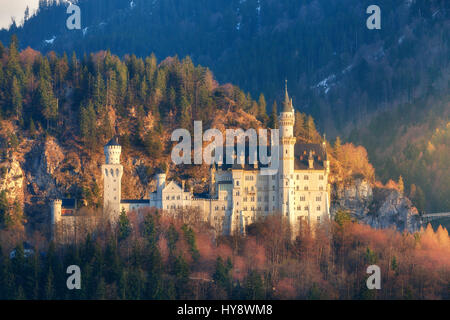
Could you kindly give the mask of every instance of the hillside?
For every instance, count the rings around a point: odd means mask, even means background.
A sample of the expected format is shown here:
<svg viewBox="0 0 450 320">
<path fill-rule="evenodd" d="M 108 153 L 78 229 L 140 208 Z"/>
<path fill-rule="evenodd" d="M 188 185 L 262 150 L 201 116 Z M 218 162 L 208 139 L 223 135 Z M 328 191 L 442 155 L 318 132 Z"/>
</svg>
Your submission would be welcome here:
<svg viewBox="0 0 450 320">
<path fill-rule="evenodd" d="M 377 1 L 382 11 L 382 30 L 368 30 L 366 26 L 366 9 L 372 2 L 356 0 L 299 1 L 287 0 L 227 0 L 205 1 L 177 0 L 168 1 L 120 0 L 79 0 L 82 15 L 82 30 L 69 30 L 65 27 L 67 16 L 65 11 L 68 1 L 41 1 L 41 8 L 19 28 L 13 25 L 9 30 L 0 32 L 0 40 L 7 44 L 12 34 L 20 36 L 22 49 L 30 46 L 45 53 L 55 50 L 58 54 L 75 52 L 79 55 L 108 49 L 120 56 L 132 53 L 143 58 L 153 51 L 159 59 L 176 55 L 183 57 L 189 55 L 193 61 L 214 70 L 219 82 L 233 82 L 254 96 L 264 91 L 269 101 L 280 96 L 279 84 L 287 77 L 297 108 L 317 118 L 319 126 L 332 137 L 368 119 L 378 110 L 389 109 L 427 93 L 431 87 L 439 91 L 448 90 L 449 59 L 449 21 L 450 5 L 448 1 L 436 0 Z"/>
<path fill-rule="evenodd" d="M 176 55 L 183 57 L 189 55 L 192 60 L 210 68 L 221 83 L 233 82 L 256 98 L 263 91 L 270 111 L 271 102 L 281 97 L 280 85 L 286 77 L 297 109 L 315 117 L 319 129 L 330 137 L 342 136 L 343 140 L 365 145 L 382 182 L 402 175 L 408 193 L 420 210 L 445 211 L 449 210 L 448 142 L 445 134 L 447 111 L 442 119 L 428 114 L 437 115 L 448 106 L 448 95 L 450 79 L 450 25 L 449 20 L 450 2 L 441 0 L 377 1 L 382 11 L 382 30 L 370 30 L 366 28 L 366 8 L 372 2 L 355 0 L 301 1 L 283 0 L 279 1 L 265 0 L 204 1 L 176 0 L 171 1 L 79 0 L 82 13 L 82 30 L 68 30 L 65 26 L 67 1 L 41 1 L 41 8 L 26 20 L 23 27 L 12 26 L 9 30 L 0 30 L 0 40 L 7 45 L 12 34 L 19 34 L 20 48 L 32 47 L 44 53 L 55 51 L 61 55 L 65 52 L 70 56 L 74 50 L 78 56 L 107 49 L 121 57 L 132 53 L 139 57 L 145 57 L 153 51 L 158 59 Z M 433 149 L 433 156 L 424 157 L 429 142 L 434 146 L 432 139 L 438 139 L 440 147 Z"/>
<path fill-rule="evenodd" d="M 99 208 L 102 202 L 103 187 L 101 183 L 100 168 L 104 161 L 103 146 L 114 135 L 120 136 L 124 174 L 122 189 L 122 198 L 145 198 L 154 187 L 152 178 L 157 168 L 169 171 L 168 179 L 185 180 L 198 192 L 208 191 L 208 166 L 175 166 L 170 159 L 171 147 L 170 135 L 176 127 L 192 130 L 193 120 L 203 120 L 203 130 L 213 127 L 219 129 L 273 127 L 277 125 L 277 112 L 267 115 L 264 94 L 256 101 L 232 84 L 219 85 L 209 69 L 194 65 L 190 59 L 167 58 L 159 63 L 153 55 L 144 59 L 128 56 L 122 59 L 103 51 L 79 59 L 50 53 L 45 56 L 29 48 L 19 52 L 14 37 L 9 48 L 1 47 L 0 90 L 1 123 L 0 130 L 1 161 L 0 198 L 0 223 L 3 228 L 28 226 L 30 230 L 45 230 L 49 227 L 48 200 L 59 197 L 77 198 L 81 205 L 94 209 Z M 332 164 L 333 202 L 336 206 L 334 212 L 348 212 L 363 221 L 367 213 L 376 218 L 367 223 L 384 227 L 394 226 L 402 230 L 415 231 L 420 228 L 420 220 L 415 209 L 404 195 L 403 190 L 394 183 L 383 186 L 376 182 L 374 169 L 369 162 L 365 148 L 348 144 L 331 146 L 328 142 Z M 297 111 L 294 133 L 299 141 L 319 143 L 324 140 L 317 131 L 312 117 Z M 366 196 L 354 203 L 350 190 L 354 190 L 361 179 L 376 193 L 381 190 L 381 197 Z M 387 223 L 381 223 L 377 217 L 388 216 Z"/>
<path fill-rule="evenodd" d="M 450 166 L 450 96 L 430 93 L 426 98 L 407 103 L 401 106 L 396 110 L 385 111 L 372 119 L 367 127 L 355 130 L 351 134 L 350 139 L 367 147 L 370 158 L 377 170 L 377 174 L 385 182 L 393 177 L 402 176 L 408 194 L 418 208 L 430 212 L 447 212 L 450 207 Z"/>
</svg>

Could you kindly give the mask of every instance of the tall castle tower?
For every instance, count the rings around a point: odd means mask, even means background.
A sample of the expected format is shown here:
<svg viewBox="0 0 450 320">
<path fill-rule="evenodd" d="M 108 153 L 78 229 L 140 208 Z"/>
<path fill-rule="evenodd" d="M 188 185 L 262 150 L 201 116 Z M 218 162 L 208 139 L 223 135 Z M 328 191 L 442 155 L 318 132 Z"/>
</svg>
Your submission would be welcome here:
<svg viewBox="0 0 450 320">
<path fill-rule="evenodd" d="M 290 100 L 287 88 L 287 81 L 286 79 L 285 94 L 285 98 L 283 104 L 283 108 L 280 114 L 279 120 L 280 140 L 280 167 L 278 172 L 279 180 L 279 202 L 282 215 L 288 218 L 291 225 L 296 223 L 295 219 L 293 202 L 294 194 L 294 148 L 296 140 L 294 136 L 293 130 L 295 119 L 294 108 L 293 110 L 292 100 Z"/>
<path fill-rule="evenodd" d="M 123 172 L 123 167 L 120 163 L 121 147 L 118 142 L 117 137 L 113 137 L 104 147 L 106 162 L 102 167 L 102 173 L 104 181 L 104 202 L 103 209 L 108 211 L 113 221 L 117 219 L 120 213 L 121 191 L 121 180 Z"/>
</svg>

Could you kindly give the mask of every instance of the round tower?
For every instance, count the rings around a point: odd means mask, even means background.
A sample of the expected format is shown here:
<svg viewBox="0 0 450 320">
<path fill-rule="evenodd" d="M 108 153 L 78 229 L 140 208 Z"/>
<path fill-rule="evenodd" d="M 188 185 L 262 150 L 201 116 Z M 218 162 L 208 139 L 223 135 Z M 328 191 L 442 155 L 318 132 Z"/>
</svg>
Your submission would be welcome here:
<svg viewBox="0 0 450 320">
<path fill-rule="evenodd" d="M 280 167 L 278 172 L 279 180 L 279 205 L 282 215 L 288 218 L 291 223 L 295 223 L 294 209 L 292 200 L 294 197 L 293 193 L 294 187 L 293 175 L 294 173 L 294 148 L 296 140 L 293 130 L 295 120 L 295 116 L 292 101 L 289 97 L 287 86 L 287 81 L 286 79 L 285 93 L 285 97 L 282 110 L 279 117 L 280 143 Z"/>
<path fill-rule="evenodd" d="M 106 164 L 120 164 L 121 147 L 118 141 L 117 137 L 113 137 L 104 147 L 104 151 L 106 159 Z"/>
<path fill-rule="evenodd" d="M 157 190 L 157 194 L 160 195 L 165 186 L 166 180 L 166 174 L 164 173 L 158 173 L 157 175 L 156 173 Z"/>
<path fill-rule="evenodd" d="M 61 220 L 62 214 L 62 200 L 58 199 L 54 199 L 56 200 L 52 200 L 50 205 L 51 209 L 51 222 L 54 226 L 57 222 L 58 224 Z"/>
<path fill-rule="evenodd" d="M 121 180 L 123 173 L 123 167 L 120 163 L 121 150 L 121 146 L 119 145 L 117 137 L 113 137 L 104 147 L 104 151 L 106 160 L 104 165 L 102 165 L 102 171 L 104 187 L 104 199 L 103 210 L 107 210 L 111 217 L 111 221 L 117 220 L 120 213 L 121 193 Z"/>
</svg>

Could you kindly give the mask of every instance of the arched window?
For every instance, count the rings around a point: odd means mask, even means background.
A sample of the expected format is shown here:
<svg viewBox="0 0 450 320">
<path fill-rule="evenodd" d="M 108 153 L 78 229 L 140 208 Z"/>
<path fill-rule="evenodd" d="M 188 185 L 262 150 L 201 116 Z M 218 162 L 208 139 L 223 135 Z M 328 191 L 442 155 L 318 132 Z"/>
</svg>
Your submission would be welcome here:
<svg viewBox="0 0 450 320">
<path fill-rule="evenodd" d="M 110 169 L 111 176 L 114 176 L 114 172 L 113 169 Z"/>
<path fill-rule="evenodd" d="M 116 169 L 116 176 L 119 176 L 119 169 Z"/>
<path fill-rule="evenodd" d="M 109 170 L 105 169 L 105 176 L 108 176 L 108 171 Z"/>
</svg>

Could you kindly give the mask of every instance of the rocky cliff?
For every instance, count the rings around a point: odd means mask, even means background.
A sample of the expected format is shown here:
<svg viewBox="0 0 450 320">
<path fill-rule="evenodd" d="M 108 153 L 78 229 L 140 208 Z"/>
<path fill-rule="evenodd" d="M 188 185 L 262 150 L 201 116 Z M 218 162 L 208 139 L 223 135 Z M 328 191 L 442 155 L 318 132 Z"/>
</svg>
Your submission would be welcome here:
<svg viewBox="0 0 450 320">
<path fill-rule="evenodd" d="M 332 190 L 332 198 L 331 215 L 334 216 L 338 210 L 345 210 L 350 212 L 352 216 L 358 220 L 375 228 L 387 228 L 394 227 L 398 230 L 405 231 L 414 232 L 419 230 L 421 225 L 421 218 L 416 208 L 412 205 L 411 201 L 396 189 L 382 186 L 374 186 L 364 179 L 355 179 L 354 181 L 344 184 L 334 184 Z"/>
</svg>

